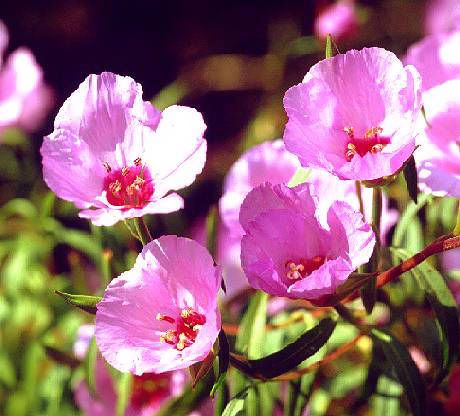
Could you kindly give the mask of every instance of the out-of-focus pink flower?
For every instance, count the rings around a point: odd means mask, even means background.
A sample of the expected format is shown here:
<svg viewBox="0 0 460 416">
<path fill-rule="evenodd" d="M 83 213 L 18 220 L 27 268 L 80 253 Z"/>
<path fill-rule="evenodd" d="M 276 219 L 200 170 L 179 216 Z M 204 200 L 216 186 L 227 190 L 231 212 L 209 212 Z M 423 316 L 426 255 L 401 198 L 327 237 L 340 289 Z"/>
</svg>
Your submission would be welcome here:
<svg viewBox="0 0 460 416">
<path fill-rule="evenodd" d="M 112 281 L 106 290 L 103 299 L 97 306 L 96 321 L 96 336 L 97 344 L 104 358 L 114 367 L 121 371 L 133 373 L 139 375 L 150 372 L 158 373 L 185 368 L 204 359 L 209 353 L 219 333 L 221 324 L 220 315 L 217 305 L 217 294 L 220 288 L 221 278 L 220 269 L 214 266 L 213 259 L 204 247 L 192 240 L 175 236 L 163 236 L 145 245 L 133 268 Z"/>
<path fill-rule="evenodd" d="M 147 373 L 141 376 L 133 376 L 130 401 L 125 412 L 125 416 L 151 416 L 156 412 L 166 399 L 177 396 L 181 393 L 186 382 L 186 374 L 182 370 L 160 374 Z M 95 366 L 95 392 L 91 393 L 85 381 L 80 381 L 75 390 L 75 399 L 79 408 L 83 411 L 86 416 L 113 416 L 116 412 L 117 395 L 112 378 L 102 357 L 98 355 Z M 77 340 L 74 345 L 75 356 L 82 360 L 86 354 L 92 337 L 95 331 L 94 325 L 83 325 L 79 328 Z"/>
<path fill-rule="evenodd" d="M 428 0 L 427 5 L 425 19 L 425 32 L 428 34 L 434 34 L 451 31 L 456 29 L 460 29 L 460 2 L 457 0 Z"/>
<path fill-rule="evenodd" d="M 402 167 L 415 148 L 416 122 L 420 109 L 420 78 L 416 70 L 411 66 L 404 67 L 395 54 L 380 48 L 366 48 L 359 51 L 353 50 L 322 61 L 313 66 L 306 75 L 302 83 L 291 88 L 285 93 L 284 104 L 289 120 L 286 126 L 284 137 L 286 148 L 298 156 L 303 166 L 323 168 L 342 179 L 372 180 L 393 174 Z"/>
<path fill-rule="evenodd" d="M 9 55 L 4 63 L 2 57 L 8 43 L 8 33 L 4 24 L 0 21 L 0 132 L 9 127 L 16 127 L 21 128 L 27 131 L 32 131 L 38 127 L 41 123 L 52 105 L 53 97 L 51 90 L 45 83 L 43 77 L 43 72 L 31 52 L 25 48 L 20 48 Z"/>
<path fill-rule="evenodd" d="M 429 192 L 437 196 L 447 196 L 460 197 L 460 79 L 446 82 L 424 93 L 424 105 L 428 124 L 425 124 L 424 134 L 420 136 L 419 141 L 420 147 L 414 154 L 418 167 L 420 188 L 425 192 Z"/>
<path fill-rule="evenodd" d="M 324 39 L 329 33 L 336 39 L 343 39 L 352 35 L 357 31 L 358 23 L 354 1 L 350 0 L 340 0 L 320 11 L 316 18 L 314 27 L 315 33 L 318 37 Z"/>
<path fill-rule="evenodd" d="M 458 416 L 460 407 L 460 364 L 456 364 L 453 368 L 450 374 L 448 384 L 448 398 L 444 405 L 444 409 L 447 416 Z"/>
<path fill-rule="evenodd" d="M 175 193 L 166 194 L 171 190 L 177 190 L 191 184 L 204 166 L 206 155 L 206 142 L 203 136 L 206 127 L 200 113 L 190 107 L 172 106 L 161 112 L 142 100 L 142 87 L 132 79 L 107 72 L 100 75 L 90 75 L 64 103 L 55 120 L 55 131 L 45 138 L 42 148 L 44 178 L 49 187 L 59 196 L 74 203 L 81 210 L 79 216 L 90 219 L 96 225 L 112 225 L 120 220 L 156 213 L 166 213 L 178 210 L 183 206 L 183 199 Z"/>
<path fill-rule="evenodd" d="M 221 222 L 218 232 L 217 248 L 217 260 L 223 269 L 223 274 L 227 289 L 227 295 L 232 296 L 247 286 L 247 280 L 241 268 L 240 259 L 240 244 L 244 232 L 239 222 L 239 215 L 241 204 L 248 193 L 255 187 L 267 181 L 275 184 L 282 183 L 287 184 L 300 166 L 296 157 L 285 150 L 283 141 L 279 139 L 274 141 L 262 143 L 253 147 L 244 153 L 231 167 L 226 177 L 224 184 L 223 195 L 219 202 L 219 207 Z"/>
<path fill-rule="evenodd" d="M 287 184 L 300 166 L 298 161 L 295 156 L 285 150 L 282 139 L 274 141 L 262 143 L 253 147 L 243 154 L 231 167 L 225 179 L 223 193 L 219 203 L 220 214 L 223 222 L 228 228 L 230 233 L 242 237 L 243 231 L 239 223 L 239 213 L 242 202 L 248 193 L 255 187 L 267 181 L 275 184 L 282 183 Z"/>
<path fill-rule="evenodd" d="M 419 72 L 422 78 L 422 84 L 423 92 L 446 81 L 460 78 L 460 57 L 458 52 L 460 49 L 460 31 L 450 33 L 441 33 L 428 36 L 413 45 L 408 49 L 405 60 L 405 63 L 415 66 Z"/>
<path fill-rule="evenodd" d="M 283 185 L 273 185 L 266 183 L 250 192 L 243 203 L 240 214 L 240 221 L 245 233 L 241 245 L 241 257 L 242 265 L 251 286 L 274 295 L 305 299 L 316 299 L 325 295 L 333 294 L 338 286 L 343 283 L 356 268 L 370 259 L 375 242 L 375 236 L 370 226 L 363 221 L 362 215 L 345 202 L 341 201 L 334 202 L 329 208 L 325 216 L 315 199 L 310 193 L 309 184 L 303 184 L 291 189 Z"/>
<path fill-rule="evenodd" d="M 312 193 L 317 197 L 319 206 L 324 207 L 323 212 L 327 212 L 327 208 L 335 201 L 345 201 L 357 211 L 361 210 L 356 190 L 356 186 L 355 181 L 343 181 L 321 169 L 312 169 L 308 176 L 307 182 L 312 185 L 310 187 Z M 399 215 L 397 210 L 388 208 L 388 200 L 385 194 L 383 194 L 381 222 L 380 225 L 380 238 L 383 245 L 385 243 L 387 234 L 396 222 Z M 372 222 L 372 197 L 373 189 L 362 186 L 361 193 L 363 202 L 364 216 L 367 222 Z"/>
</svg>

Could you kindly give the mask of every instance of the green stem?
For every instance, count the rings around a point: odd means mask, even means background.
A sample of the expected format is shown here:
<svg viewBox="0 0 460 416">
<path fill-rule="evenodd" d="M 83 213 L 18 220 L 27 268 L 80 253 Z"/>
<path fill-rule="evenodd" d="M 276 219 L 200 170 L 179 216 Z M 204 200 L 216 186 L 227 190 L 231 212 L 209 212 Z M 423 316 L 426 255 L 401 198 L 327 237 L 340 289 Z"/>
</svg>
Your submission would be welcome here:
<svg viewBox="0 0 460 416">
<path fill-rule="evenodd" d="M 138 237 L 144 247 L 147 243 L 148 243 L 153 240 L 153 239 L 147 226 L 144 220 L 141 216 L 141 218 L 134 218 L 133 220 L 134 226 L 138 235 Z"/>
<path fill-rule="evenodd" d="M 372 226 L 376 237 L 376 241 L 371 258 L 364 271 L 369 273 L 378 271 L 379 266 L 380 248 L 380 229 L 382 209 L 382 192 L 380 187 L 375 187 L 373 190 L 372 219 Z M 363 287 L 361 291 L 362 300 L 367 312 L 370 314 L 372 311 L 376 301 L 376 277 L 370 279 Z"/>
</svg>

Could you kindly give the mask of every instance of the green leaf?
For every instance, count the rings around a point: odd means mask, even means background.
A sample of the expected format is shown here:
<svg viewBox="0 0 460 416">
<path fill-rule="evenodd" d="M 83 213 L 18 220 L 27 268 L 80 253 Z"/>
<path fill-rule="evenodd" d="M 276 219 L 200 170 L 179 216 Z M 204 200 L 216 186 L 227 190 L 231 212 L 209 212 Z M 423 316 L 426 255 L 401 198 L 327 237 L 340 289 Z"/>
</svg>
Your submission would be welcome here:
<svg viewBox="0 0 460 416">
<path fill-rule="evenodd" d="M 85 372 L 85 377 L 86 383 L 91 394 L 94 395 L 96 394 L 96 369 L 97 351 L 98 351 L 95 338 L 93 335 L 89 344 L 87 352 L 85 358 L 84 366 Z"/>
<path fill-rule="evenodd" d="M 425 292 L 428 300 L 435 313 L 443 352 L 443 361 L 434 383 L 437 384 L 447 375 L 453 363 L 455 363 L 459 354 L 458 347 L 460 340 L 460 329 L 456 302 L 444 279 L 441 274 L 428 263 L 425 262 L 418 265 L 412 272 L 418 284 Z M 403 260 L 412 256 L 407 250 L 391 248 L 392 252 Z"/>
<path fill-rule="evenodd" d="M 400 247 L 403 245 L 404 237 L 409 226 L 421 208 L 423 208 L 427 202 L 431 197 L 427 194 L 422 194 L 418 199 L 417 205 L 413 200 L 407 206 L 407 207 L 401 216 L 395 229 L 393 238 L 392 245 L 396 247 Z"/>
<path fill-rule="evenodd" d="M 326 38 L 326 40 L 325 55 L 326 59 L 333 57 L 333 50 L 332 45 L 333 43 L 331 34 L 328 34 Z"/>
<path fill-rule="evenodd" d="M 266 293 L 258 291 L 250 301 L 247 311 L 241 321 L 239 334 L 236 339 L 235 348 L 239 351 L 247 354 L 249 358 L 258 358 L 263 356 L 263 350 L 265 338 L 266 314 L 268 296 Z"/>
<path fill-rule="evenodd" d="M 97 309 L 96 306 L 103 298 L 98 296 L 84 295 L 79 295 L 71 294 L 59 291 L 60 290 L 55 290 L 55 293 L 62 297 L 65 301 L 72 305 L 77 307 L 91 314 L 96 314 Z"/>
<path fill-rule="evenodd" d="M 297 340 L 289 344 L 281 350 L 260 359 L 254 360 L 245 360 L 238 356 L 231 354 L 233 364 L 242 371 L 260 377 L 267 379 L 273 378 L 285 373 L 295 368 L 306 359 L 316 353 L 328 340 L 332 334 L 336 326 L 336 320 L 329 318 L 321 320 L 318 325 L 302 334 Z"/>
<path fill-rule="evenodd" d="M 218 374 L 217 379 L 212 388 L 210 395 L 214 397 L 216 390 L 222 386 L 225 380 L 229 364 L 229 346 L 227 338 L 223 330 L 221 330 L 218 337 L 219 342 L 218 365 Z"/>
<path fill-rule="evenodd" d="M 245 389 L 232 399 L 227 405 L 222 414 L 222 416 L 242 416 L 244 413 L 244 409 L 245 399 L 248 394 L 248 389 Z"/>
<path fill-rule="evenodd" d="M 124 416 L 127 407 L 129 403 L 131 393 L 132 381 L 132 377 L 133 377 L 131 373 L 122 373 L 120 378 L 117 384 L 117 395 L 116 412 L 116 416 Z"/>
<path fill-rule="evenodd" d="M 414 202 L 417 203 L 417 196 L 419 192 L 418 189 L 418 179 L 416 166 L 414 156 L 412 155 L 407 161 L 404 167 L 403 172 L 407 187 L 409 195 Z"/>
<path fill-rule="evenodd" d="M 374 328 L 370 331 L 374 341 L 383 351 L 388 362 L 393 368 L 397 376 L 399 381 L 403 387 L 414 416 L 421 416 L 425 415 L 425 385 L 418 369 L 406 347 L 402 344 L 387 331 Z"/>
</svg>

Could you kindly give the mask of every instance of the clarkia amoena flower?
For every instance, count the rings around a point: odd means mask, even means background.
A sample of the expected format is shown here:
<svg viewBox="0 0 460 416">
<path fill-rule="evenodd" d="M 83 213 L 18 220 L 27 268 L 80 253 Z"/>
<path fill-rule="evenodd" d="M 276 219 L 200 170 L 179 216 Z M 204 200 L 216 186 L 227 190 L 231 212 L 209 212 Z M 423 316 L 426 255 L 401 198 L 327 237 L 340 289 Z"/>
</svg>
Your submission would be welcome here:
<svg viewBox="0 0 460 416">
<path fill-rule="evenodd" d="M 456 79 L 460 79 L 460 55 L 458 52 L 460 49 L 460 31 L 456 31 L 451 33 L 440 33 L 428 36 L 413 45 L 408 50 L 404 62 L 411 65 L 415 66 L 422 78 L 422 83 L 423 91 L 428 90 L 446 81 Z"/>
<path fill-rule="evenodd" d="M 375 236 L 370 226 L 363 221 L 362 215 L 343 201 L 334 202 L 324 214 L 312 194 L 308 184 L 303 184 L 291 189 L 284 185 L 273 185 L 267 182 L 250 192 L 243 203 L 240 213 L 240 221 L 246 233 L 242 239 L 241 252 L 242 265 L 251 286 L 273 295 L 312 300 L 334 293 L 337 287 L 342 284 L 355 269 L 369 260 L 375 243 Z"/>
<path fill-rule="evenodd" d="M 420 109 L 420 77 L 413 66 L 404 66 L 393 53 L 380 48 L 366 48 L 359 51 L 355 50 L 326 59 L 313 66 L 306 75 L 302 83 L 291 88 L 285 93 L 284 104 L 289 119 L 284 134 L 286 149 L 298 156 L 303 166 L 323 168 L 342 179 L 372 180 L 391 175 L 399 170 L 415 149 L 416 122 Z"/>
<path fill-rule="evenodd" d="M 224 181 L 223 194 L 219 202 L 220 217 L 222 221 L 219 226 L 217 244 L 218 248 L 217 252 L 218 262 L 222 267 L 227 290 L 227 295 L 231 296 L 247 286 L 247 280 L 241 268 L 240 259 L 240 243 L 244 232 L 239 222 L 239 215 L 241 204 L 248 193 L 255 187 L 267 181 L 275 184 L 282 183 L 287 184 L 300 166 L 298 159 L 293 155 L 285 150 L 283 141 L 279 139 L 274 141 L 265 142 L 251 148 L 241 155 L 239 159 L 232 165 Z"/>
<path fill-rule="evenodd" d="M 179 370 L 160 374 L 149 373 L 132 377 L 131 394 L 130 399 L 125 412 L 125 416 L 152 416 L 167 399 L 180 395 L 187 381 L 187 376 L 184 370 Z M 88 416 L 113 416 L 116 412 L 117 396 L 116 387 L 105 362 L 99 354 L 96 359 L 95 370 L 95 391 L 91 392 L 85 380 L 80 381 L 76 386 L 74 393 L 77 406 Z M 75 355 L 83 361 L 95 329 L 94 325 L 83 325 L 79 328 L 78 337 L 74 346 Z"/>
<path fill-rule="evenodd" d="M 419 140 L 420 146 L 414 154 L 418 168 L 420 189 L 438 196 L 445 196 L 460 197 L 460 79 L 446 82 L 425 92 L 423 96 L 426 116 L 429 124 L 425 124 L 425 130 Z"/>
<path fill-rule="evenodd" d="M 217 305 L 217 295 L 221 282 L 220 268 L 214 266 L 213 259 L 204 247 L 192 240 L 175 236 L 163 236 L 145 245 L 133 268 L 112 281 L 106 290 L 103 299 L 97 306 L 96 321 L 96 342 L 103 356 L 111 365 L 121 371 L 133 373 L 139 375 L 149 372 L 159 373 L 185 368 L 204 359 L 209 353 L 218 335 L 221 325 L 220 314 Z"/>
<path fill-rule="evenodd" d="M 0 132 L 9 127 L 18 127 L 27 131 L 32 131 L 39 127 L 51 106 L 53 99 L 53 95 L 50 88 L 45 83 L 43 77 L 43 72 L 32 53 L 27 48 L 21 47 L 8 56 L 3 65 L 2 56 L 8 44 L 8 32 L 4 24 L 0 20 Z"/>
<path fill-rule="evenodd" d="M 109 73 L 90 75 L 64 103 L 55 120 L 55 131 L 45 138 L 41 149 L 44 179 L 48 185 L 59 197 L 71 201 L 81 210 L 79 216 L 91 219 L 95 225 L 111 225 L 120 220 L 155 213 L 167 213 L 183 208 L 183 199 L 175 193 L 165 195 L 171 190 L 177 190 L 191 184 L 204 166 L 206 155 L 206 142 L 203 136 L 206 127 L 200 113 L 190 107 L 172 106 L 160 112 L 149 103 L 142 100 L 142 88 L 133 79 Z"/>
</svg>

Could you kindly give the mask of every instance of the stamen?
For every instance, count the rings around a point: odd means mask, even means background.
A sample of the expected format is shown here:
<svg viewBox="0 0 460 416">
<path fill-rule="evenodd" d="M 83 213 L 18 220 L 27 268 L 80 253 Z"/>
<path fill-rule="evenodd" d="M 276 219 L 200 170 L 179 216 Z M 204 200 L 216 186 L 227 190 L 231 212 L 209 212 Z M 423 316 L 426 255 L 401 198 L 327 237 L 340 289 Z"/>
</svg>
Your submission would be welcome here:
<svg viewBox="0 0 460 416">
<path fill-rule="evenodd" d="M 176 349 L 180 351 L 194 343 L 202 326 L 206 323 L 206 317 L 203 315 L 197 312 L 192 307 L 186 307 L 181 310 L 178 318 L 174 319 L 170 316 L 158 313 L 155 319 L 165 321 L 171 324 L 175 324 L 175 329 L 166 331 L 166 332 L 160 335 L 160 340 L 175 346 Z"/>
<path fill-rule="evenodd" d="M 142 163 L 142 161 L 140 157 L 137 157 L 134 161 L 135 166 L 140 166 Z"/>
<path fill-rule="evenodd" d="M 127 176 L 130 171 L 131 170 L 127 167 L 123 167 L 121 170 L 122 177 L 123 176 Z"/>
<path fill-rule="evenodd" d="M 310 259 L 300 259 L 300 262 L 298 263 L 291 261 L 286 262 L 285 266 L 287 270 L 286 272 L 286 276 L 289 280 L 294 281 L 308 277 L 312 272 L 316 270 L 323 265 L 325 261 L 325 257 L 318 255 Z"/>
<path fill-rule="evenodd" d="M 357 153 L 355 144 L 349 143 L 348 142 L 347 149 L 347 150 L 345 154 L 345 157 L 347 161 L 351 161 L 356 154 Z"/>
<path fill-rule="evenodd" d="M 112 169 L 111 168 L 108 162 L 104 162 L 103 165 L 104 168 L 106 169 L 107 173 L 110 173 Z"/>
<path fill-rule="evenodd" d="M 177 337 L 177 332 L 174 330 L 167 330 L 166 332 L 160 335 L 160 340 L 161 342 L 165 342 L 169 344 L 174 345 Z"/>
<path fill-rule="evenodd" d="M 371 153 L 375 154 L 381 152 L 383 150 L 384 146 L 383 144 L 376 144 L 374 145 L 373 145 L 370 151 Z"/>
<path fill-rule="evenodd" d="M 156 319 L 160 321 L 164 321 L 168 322 L 172 324 L 175 323 L 175 320 L 171 317 L 170 316 L 159 313 L 158 313 L 156 317 Z"/>
<path fill-rule="evenodd" d="M 365 136 L 365 138 L 369 139 L 370 138 L 378 138 L 378 137 L 383 131 L 384 130 L 380 127 L 372 127 L 374 128 L 370 128 L 366 129 Z"/>
<path fill-rule="evenodd" d="M 110 183 L 109 188 L 110 192 L 115 195 L 119 193 L 121 190 L 121 183 L 117 180 L 113 181 L 115 182 Z"/>
<path fill-rule="evenodd" d="M 344 131 L 350 138 L 353 138 L 354 136 L 354 131 L 353 127 L 346 127 L 345 126 Z"/>
</svg>

